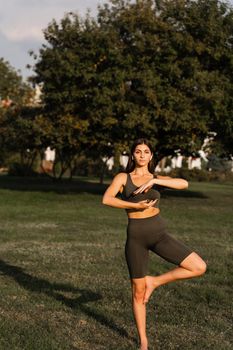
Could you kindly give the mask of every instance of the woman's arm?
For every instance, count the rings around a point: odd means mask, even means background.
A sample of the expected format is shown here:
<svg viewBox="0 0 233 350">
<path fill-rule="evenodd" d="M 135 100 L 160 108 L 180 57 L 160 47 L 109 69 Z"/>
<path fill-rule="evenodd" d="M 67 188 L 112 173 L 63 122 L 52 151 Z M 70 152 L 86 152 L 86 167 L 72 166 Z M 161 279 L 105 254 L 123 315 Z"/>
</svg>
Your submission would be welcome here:
<svg viewBox="0 0 233 350">
<path fill-rule="evenodd" d="M 171 188 L 176 189 L 184 189 L 188 188 L 188 183 L 186 180 L 179 178 L 173 178 L 166 176 L 160 176 L 160 175 L 150 180 L 146 183 L 138 188 L 138 189 L 134 191 L 134 194 L 143 193 L 141 192 L 146 192 L 155 185 L 157 185 Z"/>
<path fill-rule="evenodd" d="M 168 176 L 164 176 L 158 175 L 157 178 L 153 179 L 154 180 L 155 180 L 154 184 L 171 188 L 178 189 L 184 189 L 188 188 L 188 182 L 185 180 L 181 178 L 173 178 Z"/>
<path fill-rule="evenodd" d="M 116 208 L 129 209 L 136 209 L 134 210 L 146 209 L 154 205 L 156 201 L 150 201 L 148 204 L 147 200 L 136 203 L 129 202 L 116 198 L 116 196 L 120 191 L 125 184 L 127 175 L 124 173 L 119 173 L 119 174 L 115 176 L 112 182 L 105 192 L 103 196 L 102 203 L 105 205 L 111 206 Z"/>
</svg>

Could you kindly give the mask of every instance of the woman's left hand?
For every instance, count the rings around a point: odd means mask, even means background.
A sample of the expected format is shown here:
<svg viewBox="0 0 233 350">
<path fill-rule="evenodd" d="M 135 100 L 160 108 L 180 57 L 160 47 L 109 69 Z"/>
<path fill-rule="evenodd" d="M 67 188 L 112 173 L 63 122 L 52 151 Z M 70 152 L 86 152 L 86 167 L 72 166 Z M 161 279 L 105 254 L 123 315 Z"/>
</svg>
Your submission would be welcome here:
<svg viewBox="0 0 233 350">
<path fill-rule="evenodd" d="M 140 194 L 138 193 L 148 192 L 150 188 L 151 189 L 154 185 L 154 179 L 152 179 L 150 180 L 135 190 L 133 193 L 135 195 Z"/>
</svg>

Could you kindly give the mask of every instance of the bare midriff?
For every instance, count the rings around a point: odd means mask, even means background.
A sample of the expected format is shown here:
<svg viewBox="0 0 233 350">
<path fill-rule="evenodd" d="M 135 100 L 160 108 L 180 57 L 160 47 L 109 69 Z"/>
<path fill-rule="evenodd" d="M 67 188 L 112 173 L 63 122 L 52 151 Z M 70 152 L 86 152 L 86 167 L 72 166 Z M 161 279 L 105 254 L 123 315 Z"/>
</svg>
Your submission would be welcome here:
<svg viewBox="0 0 233 350">
<path fill-rule="evenodd" d="M 151 217 L 156 215 L 159 214 L 160 210 L 161 209 L 157 208 L 151 207 L 151 208 L 140 210 L 136 210 L 133 212 L 127 212 L 128 217 L 131 218 L 139 219 Z"/>
</svg>

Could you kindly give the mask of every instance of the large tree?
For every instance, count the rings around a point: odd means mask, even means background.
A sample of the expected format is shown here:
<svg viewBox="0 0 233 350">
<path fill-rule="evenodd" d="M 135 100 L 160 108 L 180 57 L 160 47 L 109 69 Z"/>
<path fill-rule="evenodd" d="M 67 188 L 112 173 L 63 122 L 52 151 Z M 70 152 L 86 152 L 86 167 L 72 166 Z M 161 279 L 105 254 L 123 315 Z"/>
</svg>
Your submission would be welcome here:
<svg viewBox="0 0 233 350">
<path fill-rule="evenodd" d="M 199 67 L 193 75 L 193 81 L 191 85 L 184 84 L 184 86 L 180 85 L 180 89 L 186 89 L 192 94 L 193 100 L 198 112 L 200 122 L 205 122 L 208 130 L 215 133 L 216 135 L 214 140 L 220 155 L 232 155 L 233 137 L 233 77 L 232 73 L 233 69 L 233 10 L 228 3 L 215 0 L 200 1 L 192 1 L 178 2 L 178 6 L 171 5 L 165 12 L 165 20 L 169 21 L 171 12 L 174 18 L 174 22 L 181 32 L 185 33 L 189 42 L 188 49 L 183 52 L 182 65 L 187 59 L 194 58 L 198 63 Z M 179 41 L 177 41 L 179 53 L 183 51 Z"/>
<path fill-rule="evenodd" d="M 122 56 L 127 58 L 127 63 L 124 67 L 128 72 L 129 87 L 125 91 L 123 110 L 119 115 L 119 119 L 124 127 L 122 131 L 126 139 L 141 135 L 145 135 L 155 140 L 158 158 L 172 154 L 178 149 L 187 155 L 199 150 L 208 131 L 217 131 L 216 139 L 227 145 L 224 141 L 224 134 L 232 135 L 232 73 L 232 64 L 233 60 L 232 39 L 233 11 L 229 6 L 216 0 L 182 1 L 160 1 L 142 0 L 132 4 L 128 1 L 114 1 L 112 7 L 105 5 L 99 13 L 99 21 L 108 28 L 112 27 L 119 37 L 118 41 L 123 52 Z"/>
<path fill-rule="evenodd" d="M 115 0 L 108 4 L 99 7 L 97 19 L 92 19 L 88 14 L 83 20 L 76 14 L 66 15 L 59 24 L 53 20 L 45 31 L 45 38 L 47 42 L 41 49 L 35 65 L 35 82 L 43 84 L 43 94 L 44 114 L 51 124 L 51 133 L 48 139 L 57 152 L 58 160 L 70 165 L 75 155 L 88 149 L 93 156 L 107 157 L 124 149 L 136 137 L 146 136 L 156 144 L 157 160 L 166 155 L 172 155 L 178 148 L 185 154 L 191 154 L 199 149 L 208 131 L 217 132 L 216 141 L 220 139 L 223 148 L 229 150 L 232 128 L 232 37 L 233 11 L 227 4 L 214 0 L 196 0 L 165 1 L 142 0 L 134 2 L 119 0 Z M 222 140 L 227 133 L 227 142 Z"/>
</svg>

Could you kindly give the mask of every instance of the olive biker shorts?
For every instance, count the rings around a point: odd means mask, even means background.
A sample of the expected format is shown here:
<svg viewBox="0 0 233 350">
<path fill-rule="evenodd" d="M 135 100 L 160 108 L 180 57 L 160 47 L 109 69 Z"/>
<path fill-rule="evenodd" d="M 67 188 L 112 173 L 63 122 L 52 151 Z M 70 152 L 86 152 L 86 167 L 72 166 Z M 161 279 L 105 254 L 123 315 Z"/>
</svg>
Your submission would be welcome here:
<svg viewBox="0 0 233 350">
<path fill-rule="evenodd" d="M 148 218 L 138 219 L 129 218 L 127 230 L 127 238 L 125 246 L 125 256 L 129 271 L 130 278 L 141 278 L 147 276 L 148 259 L 150 250 L 169 262 L 178 265 L 190 254 L 194 251 L 168 234 L 166 230 L 166 224 L 159 214 Z"/>
</svg>

